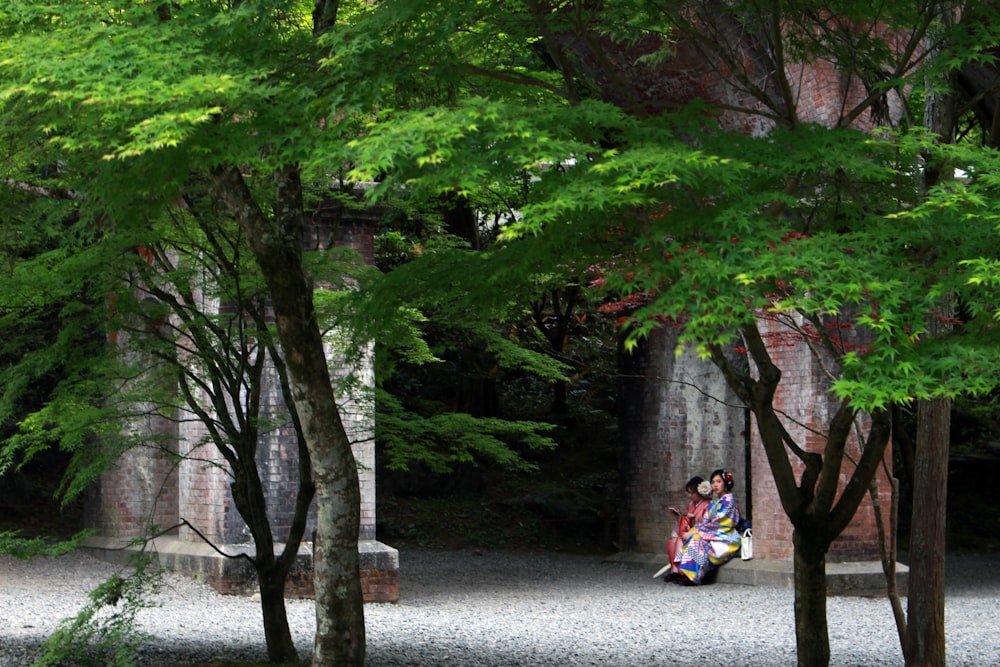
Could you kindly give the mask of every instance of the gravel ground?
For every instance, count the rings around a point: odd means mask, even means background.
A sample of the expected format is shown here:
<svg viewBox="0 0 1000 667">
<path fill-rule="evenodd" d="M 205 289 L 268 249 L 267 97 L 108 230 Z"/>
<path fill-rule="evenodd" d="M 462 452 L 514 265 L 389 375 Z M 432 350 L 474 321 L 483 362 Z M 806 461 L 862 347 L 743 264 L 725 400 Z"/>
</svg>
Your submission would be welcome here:
<svg viewBox="0 0 1000 667">
<path fill-rule="evenodd" d="M 681 587 L 651 578 L 655 567 L 603 562 L 598 558 L 558 555 L 450 552 L 408 552 L 401 554 L 400 604 L 366 604 L 368 666 L 587 666 L 730 665 L 794 665 L 793 597 L 791 589 L 718 584 L 701 587 Z M 191 578 L 168 574 L 156 608 L 141 611 L 142 627 L 157 638 L 143 648 L 141 665 L 158 666 L 219 658 L 262 659 L 265 654 L 258 605 L 251 599 L 220 595 Z M 37 644 L 66 616 L 76 613 L 91 588 L 116 568 L 82 554 L 25 563 L 0 555 L 0 666 L 30 666 Z M 995 621 L 1000 595 L 1000 554 L 948 557 L 946 622 L 948 665 L 1000 665 L 1000 638 Z M 833 666 L 903 665 L 899 643 L 886 599 L 830 598 L 828 605 Z M 311 601 L 293 600 L 287 603 L 293 634 L 302 655 L 309 655 L 314 623 Z"/>
</svg>

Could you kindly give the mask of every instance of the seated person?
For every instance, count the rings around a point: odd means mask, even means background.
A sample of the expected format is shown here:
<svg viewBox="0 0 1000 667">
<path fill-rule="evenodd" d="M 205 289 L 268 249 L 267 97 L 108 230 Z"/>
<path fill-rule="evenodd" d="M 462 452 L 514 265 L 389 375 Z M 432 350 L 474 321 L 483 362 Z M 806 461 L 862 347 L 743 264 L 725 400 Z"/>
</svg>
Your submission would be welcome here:
<svg viewBox="0 0 1000 667">
<path fill-rule="evenodd" d="M 675 558 L 677 569 L 683 577 L 677 579 L 678 583 L 690 585 L 700 585 L 706 574 L 728 561 L 740 550 L 741 540 L 737 527 L 741 520 L 740 511 L 731 492 L 734 485 L 732 474 L 720 469 L 713 472 L 710 477 L 712 490 L 716 498 L 712 503 L 704 516 L 692 529 L 681 534 L 684 541 L 681 551 Z"/>
<path fill-rule="evenodd" d="M 675 560 L 681 549 L 684 539 L 680 536 L 687 532 L 703 518 L 710 505 L 712 492 L 710 483 L 699 476 L 693 476 L 684 487 L 690 499 L 683 514 L 673 506 L 669 509 L 679 520 L 678 530 L 666 541 L 666 550 L 671 571 L 666 577 L 666 581 L 672 581 L 681 576 Z"/>
</svg>

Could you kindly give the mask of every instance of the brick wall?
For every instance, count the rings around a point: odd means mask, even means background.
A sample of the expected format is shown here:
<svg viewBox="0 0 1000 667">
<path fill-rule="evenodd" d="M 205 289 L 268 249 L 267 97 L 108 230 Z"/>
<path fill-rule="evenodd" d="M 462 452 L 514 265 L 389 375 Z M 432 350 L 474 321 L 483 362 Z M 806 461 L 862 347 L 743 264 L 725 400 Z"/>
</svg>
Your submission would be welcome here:
<svg viewBox="0 0 1000 667">
<path fill-rule="evenodd" d="M 674 526 L 661 516 L 666 506 L 686 500 L 680 491 L 687 475 L 697 472 L 704 475 L 713 468 L 710 455 L 699 459 L 690 452 L 711 452 L 711 443 L 728 440 L 737 441 L 745 430 L 739 411 L 714 410 L 685 397 L 684 390 L 668 390 L 662 382 L 677 373 L 669 334 L 659 332 L 620 364 L 623 375 L 620 421 L 624 456 L 622 469 L 624 489 L 620 546 L 623 550 L 662 551 L 662 541 Z M 563 42 L 606 100 L 653 115 L 699 100 L 703 101 L 723 128 L 752 136 L 764 136 L 774 128 L 774 122 L 759 113 L 766 110 L 759 100 L 740 89 L 738 76 L 723 76 L 731 67 L 709 51 L 681 34 L 672 46 L 670 58 L 653 62 L 643 59 L 663 46 L 652 36 L 626 44 L 613 42 L 605 36 L 590 35 L 586 41 L 567 34 Z M 785 75 L 790 84 L 799 120 L 837 126 L 842 114 L 867 94 L 860 82 L 839 72 L 830 62 L 817 61 L 802 65 L 787 63 Z M 749 456 L 749 504 L 737 485 L 736 496 L 754 518 L 755 558 L 792 558 L 791 530 L 779 503 L 765 455 L 755 437 Z M 825 395 L 825 381 L 803 348 L 776 348 L 785 375 L 778 401 L 812 426 L 823 424 L 832 407 Z M 729 40 L 728 51 L 739 56 L 740 73 L 781 105 L 781 96 L 766 52 L 755 40 L 755 32 L 740 24 L 735 16 L 715 15 L 718 39 Z M 872 557 L 874 513 L 867 498 L 850 527 L 833 545 L 830 557 L 848 559 Z M 900 116 L 899 96 L 889 92 L 883 105 L 857 117 L 851 127 L 866 131 L 875 126 L 874 110 L 892 119 Z M 791 426 L 803 444 L 814 451 L 823 445 L 823 438 Z M 889 487 L 883 477 L 880 494 L 882 508 L 889 507 Z M 737 451 L 714 455 L 726 461 L 738 459 Z M 676 363 L 696 368 L 700 362 L 680 360 Z M 850 476 L 850 463 L 843 469 L 842 480 Z M 702 377 L 711 383 L 711 370 Z M 703 428 L 724 436 L 706 434 Z M 685 374 L 699 377 L 695 369 Z"/>
<path fill-rule="evenodd" d="M 666 326 L 654 332 L 630 354 L 620 353 L 622 378 L 620 424 L 623 446 L 622 476 L 623 484 L 619 546 L 624 551 L 663 553 L 665 540 L 678 525 L 668 510 L 671 505 L 682 507 L 689 501 L 683 487 L 694 474 L 706 478 L 715 468 L 731 470 L 738 483 L 733 492 L 741 508 L 748 510 L 746 488 L 740 481 L 746 479 L 746 414 L 714 365 L 700 360 L 689 348 L 679 356 L 675 355 L 677 336 L 674 330 Z"/>
<path fill-rule="evenodd" d="M 825 447 L 827 426 L 838 404 L 829 391 L 830 383 L 825 370 L 831 363 L 830 359 L 819 360 L 810 351 L 804 340 L 788 327 L 773 319 L 760 319 L 759 323 L 773 360 L 782 370 L 782 379 L 773 401 L 779 417 L 792 438 L 806 451 L 822 453 Z M 755 424 L 751 431 L 751 458 L 754 518 L 755 558 L 775 560 L 789 560 L 793 557 L 790 522 L 783 510 Z M 879 555 L 875 516 L 871 500 L 866 496 L 853 520 L 831 546 L 828 556 L 829 560 L 844 561 L 877 559 Z M 880 506 L 884 512 L 890 507 L 891 489 L 883 471 L 879 472 Z M 846 459 L 839 476 L 841 491 L 853 472 L 853 465 Z M 851 438 L 847 451 L 848 456 L 856 459 L 860 456 L 859 441 L 856 436 Z M 791 457 L 797 480 L 804 467 L 795 457 Z M 862 414 L 856 422 L 866 436 L 868 423 Z M 886 460 L 891 463 L 891 448 L 887 448 Z M 856 332 L 845 330 L 843 335 L 856 336 Z"/>
<path fill-rule="evenodd" d="M 138 413 L 146 415 L 133 421 L 123 436 L 137 445 L 130 448 L 119 457 L 115 464 L 84 496 L 84 520 L 87 527 L 100 529 L 106 536 L 127 539 L 148 535 L 154 530 L 175 533 L 178 520 L 177 508 L 179 488 L 175 457 L 176 445 L 173 420 L 152 410 L 151 405 L 138 406 Z M 125 342 L 128 338 L 120 335 L 119 342 Z"/>
<path fill-rule="evenodd" d="M 348 362 L 344 357 L 341 344 L 335 332 L 331 332 L 325 339 L 328 356 L 328 364 L 337 378 L 334 384 L 341 418 L 357 463 L 361 496 L 359 540 L 375 540 L 376 522 L 374 419 L 374 399 L 372 393 L 374 382 L 373 346 L 369 346 L 364 356 L 357 365 Z"/>
<path fill-rule="evenodd" d="M 276 370 L 269 364 L 264 373 L 261 402 L 261 409 L 264 417 L 256 460 L 267 501 L 269 519 L 275 541 L 285 542 L 294 517 L 299 481 L 299 452 L 296 433 L 284 403 Z M 313 505 L 304 534 L 308 539 L 315 529 L 315 509 Z M 234 515 L 233 520 L 240 530 L 244 530 L 241 518 Z"/>
<path fill-rule="evenodd" d="M 204 425 L 192 414 L 183 410 L 184 419 L 178 426 L 178 445 L 181 453 L 184 457 L 179 466 L 178 513 L 208 539 L 217 544 L 240 543 L 248 541 L 248 537 L 237 537 L 227 530 L 227 517 L 237 513 L 233 505 L 229 487 L 230 479 L 226 472 L 228 465 L 214 444 L 205 441 L 206 434 Z M 186 526 L 180 529 L 180 536 L 187 541 L 201 541 L 198 535 Z"/>
<path fill-rule="evenodd" d="M 676 357 L 676 334 L 667 327 L 655 332 L 630 355 L 622 355 L 621 423 L 623 496 L 619 548 L 624 551 L 663 553 L 665 540 L 677 526 L 666 510 L 670 505 L 683 506 L 687 499 L 682 486 L 694 473 L 705 477 L 717 466 L 731 469 L 737 482 L 734 493 L 743 513 L 754 520 L 755 558 L 765 560 L 791 560 L 793 556 L 792 527 L 781 505 L 764 450 L 749 414 L 729 391 L 714 365 L 699 359 L 689 350 Z M 836 406 L 823 368 L 799 336 L 772 320 L 760 320 L 774 362 L 782 369 L 782 380 L 774 402 L 790 435 L 807 451 L 822 452 L 826 443 L 824 433 Z M 878 559 L 878 543 L 873 502 L 866 496 L 852 522 L 832 544 L 828 557 L 835 562 Z M 879 504 L 886 526 L 892 491 L 884 470 L 879 471 Z M 850 461 L 845 461 L 841 471 L 841 490 L 854 470 Z M 856 459 L 860 456 L 857 438 L 848 446 L 848 454 Z M 857 424 L 864 434 L 868 424 L 862 415 Z M 891 461 L 891 448 L 886 451 L 886 462 Z M 795 464 L 797 478 L 803 466 Z"/>
<path fill-rule="evenodd" d="M 364 602 L 397 602 L 399 598 L 399 570 L 361 570 L 360 574 Z"/>
<path fill-rule="evenodd" d="M 249 544 L 236 544 L 222 545 L 230 557 L 225 557 L 203 542 L 188 541 L 176 536 L 157 537 L 152 551 L 163 568 L 192 575 L 202 580 L 220 592 L 235 595 L 253 595 L 259 591 L 255 569 L 249 560 L 238 556 L 253 554 L 253 546 Z M 358 544 L 358 569 L 364 602 L 397 602 L 399 593 L 399 562 L 397 550 L 377 542 L 361 540 Z M 289 598 L 312 598 L 314 594 L 312 571 L 312 552 L 309 544 L 304 544 L 299 550 L 285 583 L 285 595 Z M 109 562 L 122 565 L 139 549 L 136 545 L 123 545 L 116 539 L 105 537 L 89 538 L 86 546 L 92 554 Z"/>
<path fill-rule="evenodd" d="M 232 500 L 227 464 L 215 446 L 208 442 L 205 427 L 191 411 L 181 410 L 177 421 L 153 417 L 135 422 L 132 427 L 137 434 L 161 435 L 183 456 L 180 463 L 149 448 L 130 450 L 88 495 L 88 525 L 100 528 L 106 537 L 135 537 L 147 535 L 149 524 L 175 525 L 180 517 L 188 521 L 207 538 L 220 545 L 247 543 L 252 539 Z M 349 369 L 335 333 L 326 337 L 328 357 L 341 411 L 341 416 L 358 463 L 362 501 L 360 523 L 362 540 L 375 540 L 374 428 L 371 391 L 374 382 L 373 347 L 366 350 L 355 368 Z M 263 424 L 257 460 L 268 501 L 268 511 L 276 541 L 283 542 L 291 522 L 298 481 L 298 447 L 273 366 L 265 373 L 262 402 Z M 374 223 L 382 213 L 345 207 L 342 202 L 332 199 L 319 205 L 308 225 L 304 242 L 307 250 L 325 250 L 335 245 L 352 247 L 370 264 L 374 259 Z M 225 305 L 199 294 L 205 312 L 223 312 Z M 186 526 L 179 531 L 180 538 L 194 543 L 202 539 Z M 311 535 L 315 526 L 311 517 L 306 536 Z M 121 335 L 118 344 L 127 347 L 127 336 Z M 342 381 L 349 374 L 351 382 Z"/>
<path fill-rule="evenodd" d="M 363 569 L 359 570 L 363 601 L 369 603 L 399 602 L 399 573 L 398 568 L 391 570 L 375 570 Z M 223 574 L 209 573 L 201 575 L 207 584 L 221 593 L 229 595 L 253 595 L 256 591 L 255 573 L 249 569 L 245 571 L 227 572 Z M 289 599 L 312 599 L 315 594 L 311 570 L 298 569 L 290 572 L 286 582 L 285 597 Z"/>
<path fill-rule="evenodd" d="M 716 24 L 711 33 L 716 40 L 729 42 L 718 47 L 740 56 L 735 62 L 738 73 L 710 49 L 684 34 L 677 34 L 668 59 L 647 58 L 663 48 L 661 39 L 652 35 L 628 43 L 615 42 L 606 36 L 591 34 L 585 40 L 569 33 L 563 36 L 563 45 L 576 55 L 576 63 L 600 91 L 601 97 L 626 109 L 652 114 L 675 109 L 697 100 L 703 101 L 722 127 L 751 136 L 764 136 L 775 127 L 774 122 L 766 116 L 773 112 L 753 95 L 746 93 L 740 79 L 750 82 L 772 100 L 777 108 L 783 107 L 783 96 L 774 73 L 768 44 L 760 43 L 758 31 L 725 14 L 723 5 L 712 19 Z M 842 73 L 829 60 L 815 59 L 803 65 L 786 62 L 785 73 L 799 120 L 833 126 L 839 124 L 840 116 L 869 94 L 860 80 Z M 903 114 L 899 94 L 889 91 L 880 103 L 854 120 L 850 126 L 867 132 L 876 124 L 875 112 L 897 119 Z M 891 48 L 902 49 L 903 42 L 889 40 Z"/>
<path fill-rule="evenodd" d="M 374 265 L 374 229 L 383 215 L 383 210 L 371 206 L 361 209 L 347 206 L 342 199 L 328 198 L 319 202 L 311 213 L 305 229 L 304 246 L 306 250 L 324 250 L 333 247 L 351 248 L 359 253 L 363 261 L 369 265 Z M 363 193 L 360 189 L 353 192 L 350 196 L 359 200 Z"/>
<path fill-rule="evenodd" d="M 249 561 L 241 558 L 224 558 L 213 552 L 208 553 L 203 549 L 201 558 L 192 558 L 191 554 L 179 553 L 168 546 L 158 552 L 161 564 L 170 569 L 195 573 L 209 585 L 221 593 L 233 595 L 252 595 L 258 592 L 256 573 Z M 399 577 L 398 554 L 396 550 L 363 540 L 359 545 L 359 575 L 364 602 L 399 602 Z M 315 594 L 310 550 L 304 547 L 299 553 L 285 581 L 285 598 L 313 598 Z M 231 548 L 230 552 L 252 553 L 252 549 Z"/>
</svg>

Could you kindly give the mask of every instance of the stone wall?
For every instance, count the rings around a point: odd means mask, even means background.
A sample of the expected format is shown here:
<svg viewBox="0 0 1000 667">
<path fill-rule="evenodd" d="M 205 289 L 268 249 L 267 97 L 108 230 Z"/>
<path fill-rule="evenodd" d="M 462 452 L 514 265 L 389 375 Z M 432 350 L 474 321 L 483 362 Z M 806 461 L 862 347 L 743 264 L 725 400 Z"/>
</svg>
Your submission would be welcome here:
<svg viewBox="0 0 1000 667">
<path fill-rule="evenodd" d="M 222 591 L 248 591 L 256 585 L 243 560 L 226 559 L 201 544 L 203 536 L 227 554 L 252 551 L 252 538 L 233 501 L 228 463 L 207 437 L 206 427 L 190 410 L 180 410 L 175 419 L 153 416 L 133 423 L 134 433 L 169 447 L 176 455 L 151 446 L 129 450 L 87 495 L 87 524 L 101 530 L 93 542 L 108 557 L 130 539 L 151 537 L 154 526 L 174 526 L 183 519 L 193 527 L 182 526 L 174 539 L 161 539 L 157 545 L 161 561 L 169 567 L 197 573 Z M 328 358 L 342 420 L 358 465 L 361 496 L 359 549 L 363 590 L 367 601 L 393 601 L 398 599 L 398 553 L 376 541 L 374 430 L 372 390 L 374 383 L 373 346 L 349 365 L 335 331 L 325 336 Z M 298 448 L 295 432 L 282 395 L 276 369 L 269 361 L 262 380 L 261 423 L 256 461 L 267 499 L 268 516 L 276 543 L 285 542 L 293 515 L 298 483 Z M 378 211 L 355 211 L 334 200 L 320 203 L 306 228 L 305 249 L 322 251 L 335 246 L 353 248 L 370 264 L 374 257 L 373 231 Z M 311 594 L 311 553 L 306 543 L 290 582 L 290 595 Z M 201 295 L 203 312 L 222 312 L 224 305 L 210 302 Z M 315 530 L 315 510 L 313 506 L 306 531 L 307 541 Z M 200 397 L 203 409 L 214 414 L 206 395 Z M 127 348 L 127 340 L 121 336 L 118 343 Z"/>
<path fill-rule="evenodd" d="M 619 547 L 624 551 L 663 553 L 666 539 L 677 526 L 677 520 L 667 511 L 670 506 L 684 507 L 689 502 L 683 486 L 694 474 L 705 478 L 718 467 L 732 471 L 737 482 L 734 493 L 741 508 L 747 508 L 747 488 L 741 481 L 747 479 L 747 412 L 733 394 L 715 365 L 701 360 L 689 347 L 676 356 L 677 333 L 668 326 L 654 331 L 633 353 L 620 353 L 620 370 L 622 378 L 620 430 L 624 445 L 622 466 L 623 500 L 620 515 Z"/>
</svg>

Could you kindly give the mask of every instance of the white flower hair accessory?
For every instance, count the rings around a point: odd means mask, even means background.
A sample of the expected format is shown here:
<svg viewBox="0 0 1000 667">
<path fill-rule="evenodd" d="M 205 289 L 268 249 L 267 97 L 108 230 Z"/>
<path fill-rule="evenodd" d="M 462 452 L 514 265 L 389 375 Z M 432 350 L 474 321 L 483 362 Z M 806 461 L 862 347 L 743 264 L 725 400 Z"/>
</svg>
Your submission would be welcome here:
<svg viewBox="0 0 1000 667">
<path fill-rule="evenodd" d="M 702 497 L 711 497 L 712 493 L 712 489 L 711 485 L 709 481 L 703 481 L 698 484 L 697 491 Z"/>
</svg>

